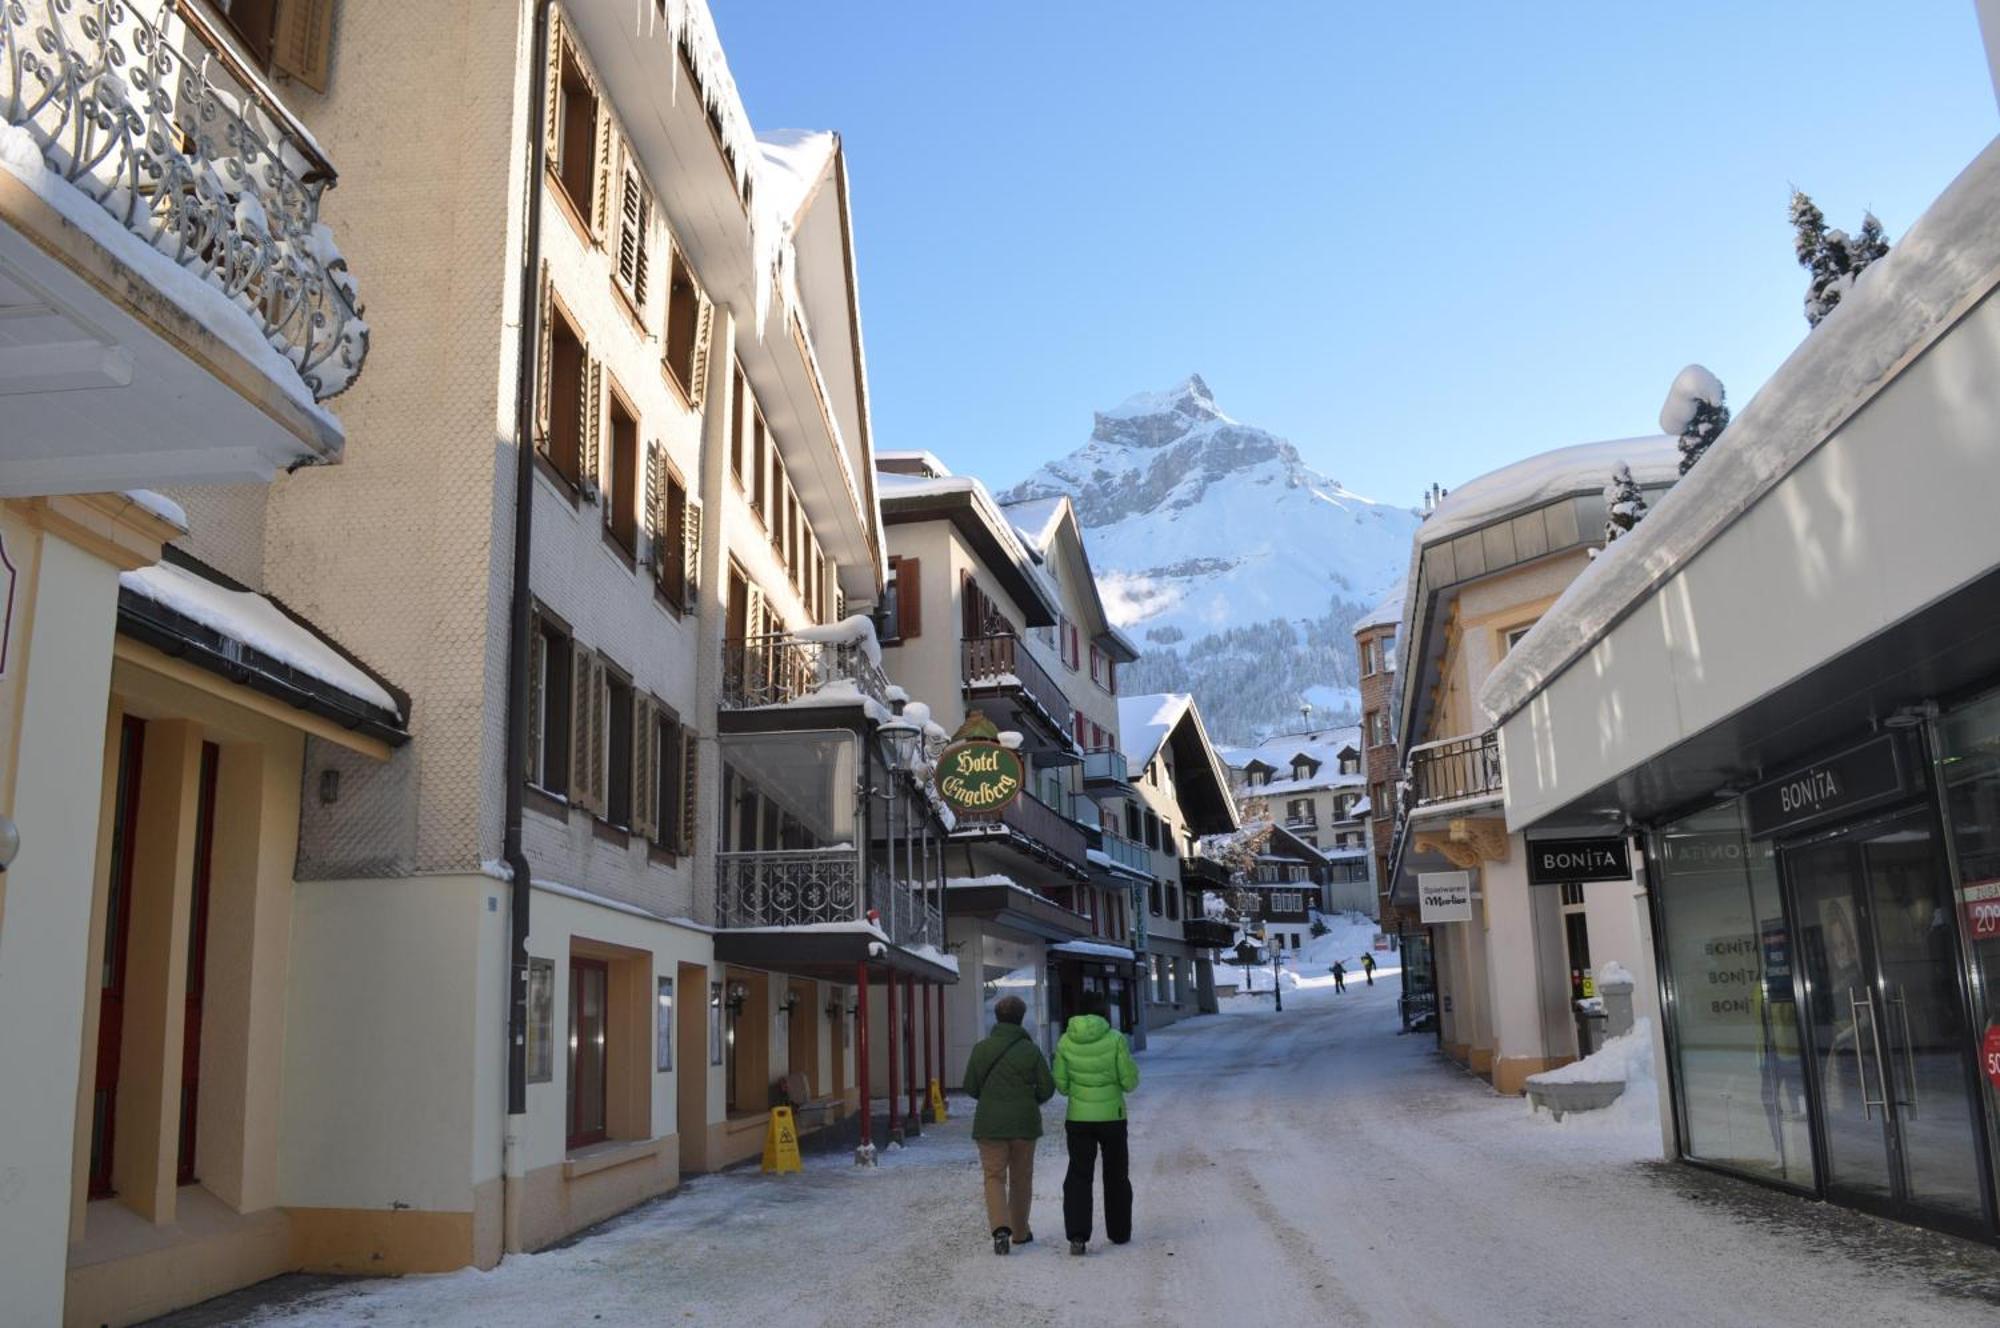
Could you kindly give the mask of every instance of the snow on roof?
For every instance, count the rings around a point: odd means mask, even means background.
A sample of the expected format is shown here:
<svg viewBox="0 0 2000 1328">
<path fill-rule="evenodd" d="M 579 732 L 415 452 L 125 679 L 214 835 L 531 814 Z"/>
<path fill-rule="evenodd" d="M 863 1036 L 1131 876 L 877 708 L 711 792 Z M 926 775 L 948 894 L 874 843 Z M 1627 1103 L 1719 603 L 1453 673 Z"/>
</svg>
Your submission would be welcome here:
<svg viewBox="0 0 2000 1328">
<path fill-rule="evenodd" d="M 1676 437 L 1650 436 L 1579 444 L 1558 448 L 1491 471 L 1452 490 L 1418 528 L 1414 540 L 1420 548 L 1508 516 L 1570 495 L 1601 492 L 1619 462 L 1628 463 L 1639 485 L 1671 484 L 1678 475 L 1679 451 Z"/>
<path fill-rule="evenodd" d="M 1016 530 L 1036 549 L 1046 549 L 1062 513 L 1063 506 L 1068 500 L 1064 495 L 1007 504 L 1003 509 Z"/>
<path fill-rule="evenodd" d="M 1991 289 L 2000 277 L 2000 229 L 1991 222 L 2000 205 L 2000 139 L 1996 139 L 1952 183 L 1887 255 L 1868 267 L 1852 291 L 1803 341 L 1709 448 L 1702 460 L 1629 532 L 1583 570 L 1532 631 L 1489 675 L 1478 700 L 1495 722 L 1508 718 L 1598 641 L 1634 606 L 1749 510 L 1959 316 L 1970 297 Z"/>
<path fill-rule="evenodd" d="M 232 590 L 173 563 L 162 563 L 120 574 L 121 587 L 290 666 L 369 705 L 400 717 L 400 708 L 385 689 L 312 632 L 279 610 L 267 597 L 252 592 Z"/>
<path fill-rule="evenodd" d="M 1129 961 L 1134 958 L 1134 951 L 1127 947 L 1091 941 L 1073 940 L 1048 946 L 1051 952 L 1116 960 Z"/>
<path fill-rule="evenodd" d="M 1361 754 L 1361 731 L 1358 725 L 1292 734 L 1277 735 L 1254 747 L 1224 749 L 1223 757 L 1233 769 L 1241 770 L 1256 762 L 1277 770 L 1291 770 L 1300 756 L 1318 764 L 1318 770 L 1300 778 L 1277 780 L 1243 789 L 1245 795 L 1270 796 L 1324 789 L 1365 785 L 1365 773 L 1342 774 L 1339 769 L 1339 756 L 1344 752 Z"/>
<path fill-rule="evenodd" d="M 1406 582 L 1401 580 L 1366 614 L 1356 621 L 1354 628 L 1356 632 L 1382 626 L 1395 626 L 1399 624 L 1406 592 Z"/>
<path fill-rule="evenodd" d="M 1683 433 L 1691 422 L 1700 403 L 1721 404 L 1724 398 L 1724 387 L 1714 374 L 1701 364 L 1691 364 L 1683 369 L 1674 379 L 1660 414 L 1659 423 L 1663 433 L 1677 436 Z"/>
<path fill-rule="evenodd" d="M 1143 770 L 1156 756 L 1172 730 L 1193 703 L 1191 696 L 1184 692 L 1120 697 L 1118 703 L 1118 737 L 1129 768 L 1134 771 Z"/>
<path fill-rule="evenodd" d="M 838 147 L 838 136 L 830 130 L 787 130 L 764 131 L 756 136 L 762 168 L 757 181 L 773 207 L 795 224 L 826 173 Z"/>
</svg>

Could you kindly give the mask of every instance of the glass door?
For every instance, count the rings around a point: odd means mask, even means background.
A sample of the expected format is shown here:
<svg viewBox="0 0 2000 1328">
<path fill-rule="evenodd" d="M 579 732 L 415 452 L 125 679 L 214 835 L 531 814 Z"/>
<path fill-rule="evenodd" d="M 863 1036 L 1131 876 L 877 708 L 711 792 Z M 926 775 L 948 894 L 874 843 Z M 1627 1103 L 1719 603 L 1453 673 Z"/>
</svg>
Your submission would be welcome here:
<svg viewBox="0 0 2000 1328">
<path fill-rule="evenodd" d="M 1824 1184 L 1830 1197 L 1912 1218 L 1956 1226 L 1983 1225 L 1986 1216 L 1977 1142 L 1977 1112 L 1968 1062 L 1969 1031 L 1960 996 L 1953 924 L 1943 895 L 1944 865 L 1928 811 L 1914 810 L 1819 842 L 1787 849 L 1783 854 L 1809 995 L 1807 1013 L 1820 1118 Z"/>
</svg>

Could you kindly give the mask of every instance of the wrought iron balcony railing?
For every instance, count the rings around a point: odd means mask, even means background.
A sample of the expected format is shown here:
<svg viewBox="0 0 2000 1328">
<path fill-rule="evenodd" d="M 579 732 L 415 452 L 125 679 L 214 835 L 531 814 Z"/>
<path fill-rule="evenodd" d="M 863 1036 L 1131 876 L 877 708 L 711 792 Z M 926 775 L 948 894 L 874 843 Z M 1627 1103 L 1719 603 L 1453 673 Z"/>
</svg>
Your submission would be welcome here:
<svg viewBox="0 0 2000 1328">
<path fill-rule="evenodd" d="M 1409 805 L 1412 810 L 1479 797 L 1499 796 L 1504 788 L 1497 730 L 1426 744 L 1410 749 L 1408 772 L 1410 790 Z"/>
<path fill-rule="evenodd" d="M 1008 634 L 967 638 L 962 645 L 963 681 L 967 689 L 999 688 L 1019 690 L 1041 710 L 1054 729 L 1067 736 L 1073 724 L 1073 707 L 1061 689 L 1018 637 Z"/>
<path fill-rule="evenodd" d="M 827 642 L 802 640 L 786 632 L 724 642 L 722 709 L 744 709 L 792 702 L 817 693 L 834 684 L 850 684 L 859 695 L 886 704 L 888 679 L 860 641 Z"/>
<path fill-rule="evenodd" d="M 792 927 L 867 921 L 872 910 L 877 927 L 897 945 L 929 945 L 943 949 L 943 924 L 938 909 L 913 886 L 897 882 L 879 869 L 864 870 L 860 855 L 852 848 L 720 853 L 718 857 L 717 921 L 723 928 Z"/>
<path fill-rule="evenodd" d="M 0 116 L 31 139 L 45 166 L 156 251 L 216 289 L 248 316 L 320 401 L 350 387 L 367 355 L 369 333 L 353 279 L 319 213 L 321 196 L 336 175 L 315 141 L 184 0 L 142 6 L 133 0 L 5 0 L 0 3 Z"/>
</svg>

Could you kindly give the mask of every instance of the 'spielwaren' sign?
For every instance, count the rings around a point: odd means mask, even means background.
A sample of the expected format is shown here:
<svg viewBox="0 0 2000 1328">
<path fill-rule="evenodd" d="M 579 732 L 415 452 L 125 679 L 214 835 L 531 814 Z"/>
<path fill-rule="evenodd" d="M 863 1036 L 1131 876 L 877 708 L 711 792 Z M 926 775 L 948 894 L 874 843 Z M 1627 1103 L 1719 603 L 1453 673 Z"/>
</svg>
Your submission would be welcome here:
<svg viewBox="0 0 2000 1328">
<path fill-rule="evenodd" d="M 1467 871 L 1419 873 L 1418 889 L 1421 922 L 1427 925 L 1439 923 L 1468 922 L 1472 921 L 1471 876 Z"/>
<path fill-rule="evenodd" d="M 996 742 L 977 739 L 961 742 L 947 748 L 938 760 L 934 782 L 939 794 L 956 813 L 977 816 L 996 816 L 1017 798 L 1024 784 L 1024 769 L 1018 754 Z"/>
<path fill-rule="evenodd" d="M 1533 885 L 1547 885 L 1630 879 L 1631 870 L 1627 840 L 1622 836 L 1531 840 L 1527 843 L 1529 883 Z"/>
</svg>

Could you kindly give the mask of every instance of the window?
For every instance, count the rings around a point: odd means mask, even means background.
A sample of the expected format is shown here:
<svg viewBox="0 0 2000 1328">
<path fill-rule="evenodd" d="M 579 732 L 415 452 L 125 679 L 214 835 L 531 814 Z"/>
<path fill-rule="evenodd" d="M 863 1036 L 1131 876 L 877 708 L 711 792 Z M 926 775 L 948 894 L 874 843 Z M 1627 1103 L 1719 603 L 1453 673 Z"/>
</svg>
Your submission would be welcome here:
<svg viewBox="0 0 2000 1328">
<path fill-rule="evenodd" d="M 695 743 L 676 716 L 655 703 L 650 719 L 652 730 L 649 831 L 653 842 L 674 853 L 688 853 L 693 851 L 692 834 L 691 795 L 694 788 Z"/>
<path fill-rule="evenodd" d="M 752 469 L 751 506 L 762 520 L 767 509 L 769 454 L 769 435 L 761 412 L 752 405 L 750 465 Z"/>
<path fill-rule="evenodd" d="M 1165 898 L 1166 918 L 1177 921 L 1182 917 L 1182 909 L 1181 890 L 1170 887 L 1166 892 Z"/>
<path fill-rule="evenodd" d="M 634 698 L 631 683 L 619 675 L 607 672 L 605 684 L 606 724 L 606 767 L 604 779 L 605 792 L 603 818 L 612 825 L 630 828 L 633 823 L 633 784 Z"/>
<path fill-rule="evenodd" d="M 595 402 L 590 391 L 593 375 L 581 336 L 560 304 L 550 300 L 546 328 L 543 400 L 543 454 L 556 473 L 573 488 L 582 488 L 592 468 L 586 465 L 586 448 L 594 424 Z"/>
<path fill-rule="evenodd" d="M 230 0 L 215 6 L 257 67 L 289 75 L 319 92 L 327 91 L 334 0 Z"/>
<path fill-rule="evenodd" d="M 1303 910 L 1303 896 L 1297 891 L 1275 891 L 1270 896 L 1270 906 L 1273 913 L 1295 913 Z"/>
<path fill-rule="evenodd" d="M 652 557 L 657 588 L 664 601 L 677 613 L 689 613 L 697 607 L 700 548 L 700 507 L 691 501 L 685 483 L 667 460 L 664 448 L 656 445 L 649 452 L 650 534 L 653 546 Z"/>
<path fill-rule="evenodd" d="M 748 420 L 748 384 L 739 363 L 733 370 L 729 456 L 731 472 L 740 487 L 746 484 L 746 460 L 751 444 Z"/>
<path fill-rule="evenodd" d="M 1104 672 L 1105 658 L 1100 650 L 1096 645 L 1092 643 L 1089 647 L 1089 668 L 1091 680 L 1101 687 L 1105 685 Z"/>
<path fill-rule="evenodd" d="M 1503 653 L 1510 653 L 1529 633 L 1536 624 L 1532 622 L 1516 627 L 1507 629 L 1504 635 L 1505 649 Z"/>
<path fill-rule="evenodd" d="M 1162 848 L 1159 819 L 1155 813 L 1149 810 L 1145 814 L 1144 830 L 1146 843 L 1149 848 L 1157 851 Z"/>
<path fill-rule="evenodd" d="M 1292 799 L 1287 802 L 1286 820 L 1288 824 L 1309 824 L 1314 821 L 1311 799 Z"/>
<path fill-rule="evenodd" d="M 1366 718 L 1367 737 L 1370 744 L 1376 746 L 1387 745 L 1391 740 L 1387 712 L 1377 709 L 1368 712 Z"/>
<path fill-rule="evenodd" d="M 555 975 L 554 960 L 545 958 L 530 958 L 528 971 L 526 1048 L 527 1080 L 531 1083 L 551 1082 L 553 1075 L 553 1010 Z"/>
<path fill-rule="evenodd" d="M 1164 892 L 1162 884 L 1156 879 L 1149 888 L 1149 912 L 1156 917 L 1164 915 Z"/>
<path fill-rule="evenodd" d="M 552 135 L 553 156 L 549 162 L 566 197 L 587 228 L 596 214 L 598 103 L 596 93 L 573 48 L 565 42 L 560 58 L 557 94 L 554 101 L 556 117 Z"/>
<path fill-rule="evenodd" d="M 920 637 L 922 624 L 921 601 L 921 572 L 920 559 L 891 556 L 889 560 L 889 576 L 886 589 L 884 616 L 884 639 L 888 641 L 902 641 Z"/>
<path fill-rule="evenodd" d="M 608 463 L 612 471 L 604 487 L 610 498 L 604 505 L 603 524 L 610 539 L 629 561 L 636 559 L 640 501 L 638 423 L 622 395 L 614 389 L 610 395 Z"/>
<path fill-rule="evenodd" d="M 1137 842 L 1141 836 L 1141 816 L 1138 807 L 1134 804 L 1127 802 L 1124 807 L 1126 829 L 1125 838 Z"/>
<path fill-rule="evenodd" d="M 1253 767 L 1246 770 L 1247 782 L 1251 787 L 1260 787 L 1268 785 L 1269 781 L 1270 770 L 1262 767 Z"/>
<path fill-rule="evenodd" d="M 670 284 L 668 289 L 665 334 L 665 365 L 675 383 L 692 405 L 697 402 L 700 386 L 697 382 L 704 316 L 704 303 L 683 252 L 676 245 L 673 251 Z"/>
<path fill-rule="evenodd" d="M 670 1072 L 673 1068 L 674 1016 L 674 978 L 670 976 L 656 976 L 655 1039 L 656 1043 L 655 1062 L 656 1073 Z"/>
<path fill-rule="evenodd" d="M 1076 625 L 1065 617 L 1059 620 L 1059 627 L 1062 645 L 1061 656 L 1063 664 L 1071 671 L 1077 671 L 1080 666 L 1080 647 L 1081 639 Z"/>
<path fill-rule="evenodd" d="M 567 1146 L 572 1149 L 606 1140 L 608 966 L 601 960 L 576 957 L 570 958 L 568 1078 L 567 1083 Z"/>
<path fill-rule="evenodd" d="M 1316 771 L 1316 764 L 1306 759 L 1298 759 L 1293 762 L 1292 769 L 1292 779 L 1297 780 L 1303 780 L 1311 777 Z"/>
<path fill-rule="evenodd" d="M 572 639 L 549 619 L 537 617 L 531 646 L 528 761 L 527 781 L 549 793 L 559 796 L 567 794 L 571 744 Z"/>
<path fill-rule="evenodd" d="M 1339 755 L 1338 770 L 1341 775 L 1352 775 L 1361 773 L 1361 761 L 1358 753 L 1350 751 L 1344 751 Z"/>
</svg>

